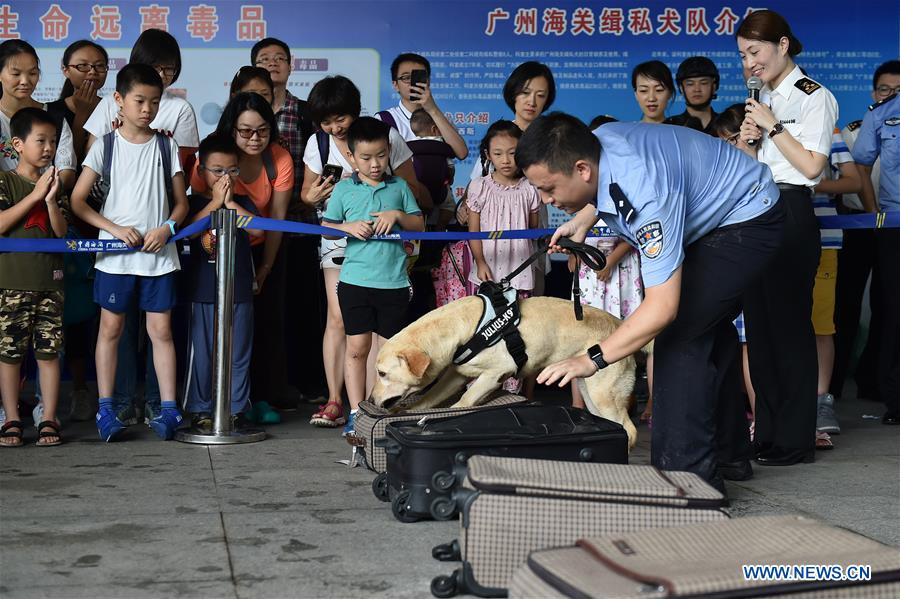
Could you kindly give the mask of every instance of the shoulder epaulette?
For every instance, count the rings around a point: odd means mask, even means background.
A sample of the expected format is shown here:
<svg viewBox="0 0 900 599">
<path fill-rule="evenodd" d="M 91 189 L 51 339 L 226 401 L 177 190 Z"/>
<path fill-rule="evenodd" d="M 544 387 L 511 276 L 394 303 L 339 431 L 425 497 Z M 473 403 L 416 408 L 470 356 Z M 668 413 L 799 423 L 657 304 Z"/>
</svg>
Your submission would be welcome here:
<svg viewBox="0 0 900 599">
<path fill-rule="evenodd" d="M 808 78 L 801 78 L 795 82 L 795 86 L 806 94 L 809 95 L 821 88 L 821 85 L 812 80 Z"/>
<path fill-rule="evenodd" d="M 852 132 L 853 131 L 857 130 L 861 125 L 862 124 L 862 120 L 851 121 L 847 126 L 847 129 Z"/>
<path fill-rule="evenodd" d="M 900 94 L 894 94 L 875 103 L 869 106 L 870 111 L 875 109 L 882 105 L 883 105 L 893 100 Z"/>
</svg>

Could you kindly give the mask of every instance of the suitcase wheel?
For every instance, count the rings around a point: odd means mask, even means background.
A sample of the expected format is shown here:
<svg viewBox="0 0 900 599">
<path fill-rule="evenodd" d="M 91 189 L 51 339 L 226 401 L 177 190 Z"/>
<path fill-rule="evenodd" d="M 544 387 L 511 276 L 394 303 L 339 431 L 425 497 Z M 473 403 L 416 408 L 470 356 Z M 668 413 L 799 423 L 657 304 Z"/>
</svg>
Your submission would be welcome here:
<svg viewBox="0 0 900 599">
<path fill-rule="evenodd" d="M 457 509 L 456 501 L 448 497 L 440 497 L 433 500 L 430 506 L 430 513 L 435 520 L 448 520 L 452 518 L 456 515 Z"/>
<path fill-rule="evenodd" d="M 384 502 L 390 501 L 389 494 L 388 477 L 386 472 L 384 472 L 379 474 L 372 482 L 372 489 L 373 493 L 378 500 Z"/>
<path fill-rule="evenodd" d="M 411 494 L 409 490 L 403 490 L 393 500 L 391 503 L 392 512 L 394 516 L 398 521 L 406 523 L 416 522 L 420 519 L 416 516 L 411 514 L 408 509 L 409 508 L 408 504 Z"/>
<path fill-rule="evenodd" d="M 458 587 L 456 577 L 456 573 L 449 576 L 443 575 L 435 577 L 432 581 L 430 587 L 433 596 L 440 598 L 447 598 L 456 596 L 458 593 Z"/>
<path fill-rule="evenodd" d="M 433 558 L 439 561 L 461 561 L 461 553 L 458 539 L 449 543 L 447 543 L 435 546 L 432 550 L 432 554 Z"/>
<path fill-rule="evenodd" d="M 457 481 L 457 475 L 443 471 L 437 471 L 432 477 L 432 487 L 437 490 L 444 492 L 448 491 L 454 487 Z"/>
</svg>

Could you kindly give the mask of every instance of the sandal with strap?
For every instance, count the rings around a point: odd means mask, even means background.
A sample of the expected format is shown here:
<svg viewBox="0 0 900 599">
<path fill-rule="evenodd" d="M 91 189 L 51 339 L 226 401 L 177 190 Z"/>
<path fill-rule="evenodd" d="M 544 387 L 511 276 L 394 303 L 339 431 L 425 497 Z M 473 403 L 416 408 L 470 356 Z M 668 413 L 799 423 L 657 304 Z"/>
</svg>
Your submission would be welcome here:
<svg viewBox="0 0 900 599">
<path fill-rule="evenodd" d="M 22 422 L 17 420 L 8 421 L 0 427 L 0 438 L 7 439 L 17 439 L 12 443 L 0 443 L 0 446 L 5 447 L 19 447 L 23 446 L 23 438 L 24 426 Z M 18 428 L 18 431 L 11 431 L 12 428 Z"/>
<path fill-rule="evenodd" d="M 334 428 L 344 425 L 346 422 L 343 405 L 337 402 L 327 402 L 322 408 L 311 417 L 310 424 L 321 427 Z"/>
<path fill-rule="evenodd" d="M 49 420 L 39 422 L 38 428 L 38 440 L 35 446 L 42 447 L 48 447 L 57 446 L 62 444 L 62 437 L 60 431 L 60 426 L 57 422 Z M 56 437 L 57 441 L 45 441 L 46 438 Z M 49 431 L 43 429 L 45 429 L 52 429 Z"/>
</svg>

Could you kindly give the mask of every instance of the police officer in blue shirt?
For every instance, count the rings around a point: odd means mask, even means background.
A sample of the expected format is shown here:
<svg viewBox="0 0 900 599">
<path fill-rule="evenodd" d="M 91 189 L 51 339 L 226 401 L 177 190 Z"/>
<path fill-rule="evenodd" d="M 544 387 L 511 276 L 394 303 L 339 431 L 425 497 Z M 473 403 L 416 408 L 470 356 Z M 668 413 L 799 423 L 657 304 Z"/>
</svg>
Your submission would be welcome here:
<svg viewBox="0 0 900 599">
<path fill-rule="evenodd" d="M 897 251 L 900 246 L 900 228 L 880 228 L 875 231 L 876 243 L 876 271 L 879 275 L 878 291 L 881 295 L 883 318 L 883 327 L 877 372 L 879 395 L 886 404 L 887 410 L 881 421 L 886 424 L 900 424 L 900 262 Z M 881 157 L 881 172 L 877 197 L 877 205 L 882 212 L 900 212 L 900 98 L 900 94 L 896 93 L 872 105 L 864 118 L 852 151 L 853 159 L 864 169 L 862 200 L 871 205 L 874 193 L 871 181 L 871 169 L 876 159 Z"/>
<path fill-rule="evenodd" d="M 651 462 L 660 469 L 693 471 L 724 492 L 723 478 L 749 478 L 751 449 L 744 407 L 739 398 L 739 352 L 736 330 L 731 322 L 739 312 L 743 295 L 756 281 L 781 242 L 784 212 L 769 169 L 723 141 L 684 127 L 635 123 L 609 123 L 592 132 L 577 119 L 560 112 L 537 119 L 520 139 L 515 160 L 540 193 L 542 200 L 575 215 L 554 233 L 553 242 L 562 235 L 581 242 L 599 217 L 641 251 L 645 300 L 614 334 L 585 353 L 547 367 L 538 377 L 540 383 L 565 385 L 574 378 L 584 377 L 641 349 L 654 338 L 654 425 L 652 429 Z"/>
</svg>

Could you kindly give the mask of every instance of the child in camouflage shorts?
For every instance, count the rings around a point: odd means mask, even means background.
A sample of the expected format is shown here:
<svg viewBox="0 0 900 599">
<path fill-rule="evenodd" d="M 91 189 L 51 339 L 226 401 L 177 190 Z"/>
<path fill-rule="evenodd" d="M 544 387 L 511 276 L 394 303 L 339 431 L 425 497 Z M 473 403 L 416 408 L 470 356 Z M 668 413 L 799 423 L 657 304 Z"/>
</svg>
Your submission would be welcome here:
<svg viewBox="0 0 900 599">
<path fill-rule="evenodd" d="M 24 427 L 19 418 L 18 406 L 21 364 L 31 343 L 37 360 L 44 405 L 44 420 L 38 424 L 38 446 L 52 446 L 61 444 L 60 428 L 55 416 L 59 396 L 60 362 L 59 357 L 63 342 L 62 316 L 63 312 L 63 260 L 61 254 L 33 252 L 0 252 L 0 391 L 7 418 L 0 433 L 0 447 L 21 447 Z M 0 237 L 29 240 L 63 237 L 67 231 L 66 204 L 57 170 L 52 164 L 56 149 L 56 124 L 45 111 L 37 108 L 24 108 L 15 113 L 10 122 L 12 144 L 18 155 L 18 165 L 14 171 L 0 172 Z"/>
</svg>

